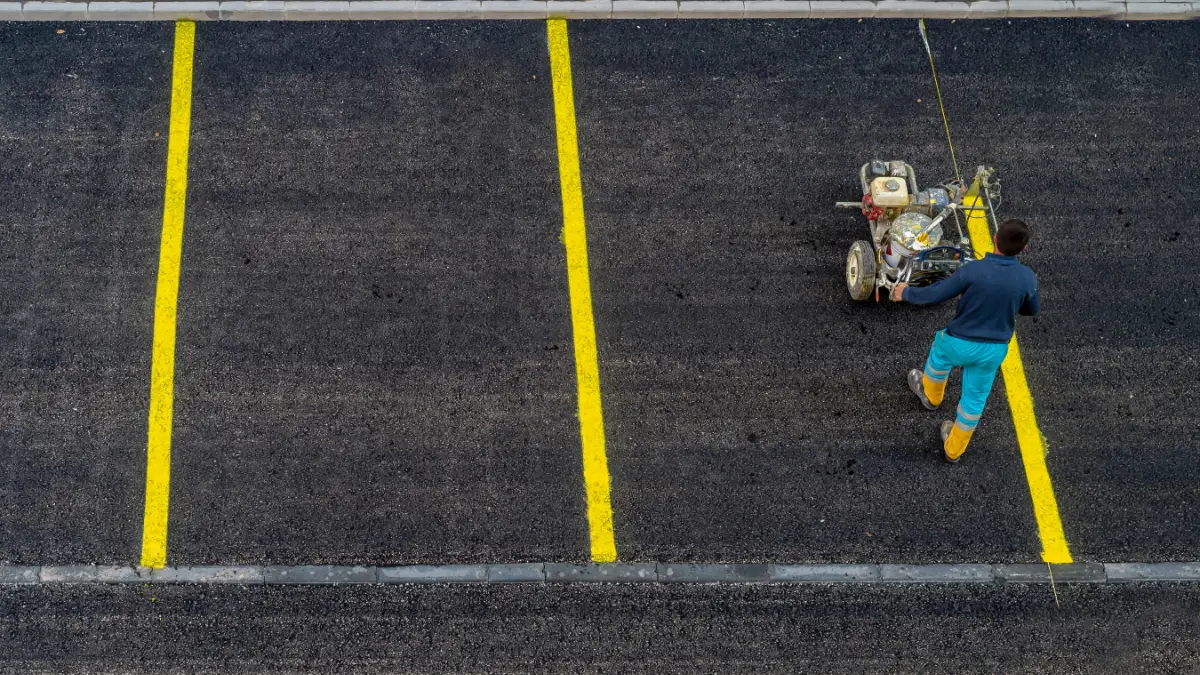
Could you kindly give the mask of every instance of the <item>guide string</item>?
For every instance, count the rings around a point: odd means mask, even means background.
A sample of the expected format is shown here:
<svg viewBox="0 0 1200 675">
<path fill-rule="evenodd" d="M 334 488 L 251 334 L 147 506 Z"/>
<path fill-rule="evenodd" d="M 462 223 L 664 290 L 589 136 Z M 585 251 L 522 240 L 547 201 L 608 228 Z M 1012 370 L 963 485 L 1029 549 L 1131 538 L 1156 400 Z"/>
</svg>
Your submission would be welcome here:
<svg viewBox="0 0 1200 675">
<path fill-rule="evenodd" d="M 957 163 L 948 122 L 948 118 L 945 109 L 933 59 L 932 52 L 928 39 L 924 20 L 922 17 L 919 21 L 920 33 L 928 56 L 936 92 L 937 98 L 943 121 L 956 178 L 960 186 L 965 187 Z"/>
</svg>

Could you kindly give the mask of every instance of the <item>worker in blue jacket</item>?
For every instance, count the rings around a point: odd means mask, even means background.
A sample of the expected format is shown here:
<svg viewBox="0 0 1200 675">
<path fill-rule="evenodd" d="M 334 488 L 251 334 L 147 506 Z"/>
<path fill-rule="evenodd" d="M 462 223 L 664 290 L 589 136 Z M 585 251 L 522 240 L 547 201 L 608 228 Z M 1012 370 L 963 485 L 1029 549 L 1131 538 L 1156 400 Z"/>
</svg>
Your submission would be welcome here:
<svg viewBox="0 0 1200 675">
<path fill-rule="evenodd" d="M 954 422 L 944 421 L 940 427 L 945 458 L 953 464 L 964 453 L 983 411 L 998 369 L 1005 358 L 1013 335 L 1016 314 L 1035 316 L 1039 309 L 1037 280 L 1033 272 L 1015 259 L 1028 245 L 1031 231 L 1022 220 L 1008 220 L 1000 226 L 994 238 L 995 253 L 988 253 L 982 260 L 963 265 L 950 277 L 927 287 L 909 287 L 905 284 L 896 284 L 891 300 L 922 304 L 939 303 L 961 295 L 954 320 L 936 334 L 923 370 L 912 369 L 906 381 L 926 409 L 935 410 L 942 401 L 948 376 L 954 367 L 963 367 L 962 392 Z"/>
</svg>

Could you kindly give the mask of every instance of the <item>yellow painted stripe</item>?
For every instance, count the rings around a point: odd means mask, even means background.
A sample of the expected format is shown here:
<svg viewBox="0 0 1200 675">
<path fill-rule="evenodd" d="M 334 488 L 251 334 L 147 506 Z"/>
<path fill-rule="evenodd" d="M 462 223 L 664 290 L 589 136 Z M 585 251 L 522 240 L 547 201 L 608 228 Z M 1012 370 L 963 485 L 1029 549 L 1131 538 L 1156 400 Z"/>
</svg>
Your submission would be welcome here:
<svg viewBox="0 0 1200 675">
<path fill-rule="evenodd" d="M 165 566 L 167 537 L 177 305 L 187 182 L 195 24 L 190 21 L 178 21 L 176 25 L 164 211 L 155 309 L 148 435 L 148 459 L 141 566 L 159 568 Z"/>
<path fill-rule="evenodd" d="M 592 561 L 612 563 L 616 558 L 610 490 L 610 478 L 607 465 L 595 333 L 592 308 L 583 204 L 567 26 L 564 20 L 552 19 L 547 22 L 557 133 L 557 142 L 564 224 L 563 239 L 566 251 L 578 392 L 578 400 Z"/>
<path fill-rule="evenodd" d="M 1042 556 L 1046 563 L 1072 563 L 1072 558 L 1064 533 L 1054 492 L 1045 460 L 1046 450 L 1037 422 L 1032 399 L 1015 333 L 1009 345 L 1008 354 L 1001 368 L 1011 412 L 1030 490 L 1043 549 Z M 993 251 L 992 235 L 983 211 L 968 211 L 967 225 L 974 249 L 979 256 Z M 964 200 L 965 206 L 979 206 L 982 200 L 974 195 L 968 195 Z"/>
</svg>

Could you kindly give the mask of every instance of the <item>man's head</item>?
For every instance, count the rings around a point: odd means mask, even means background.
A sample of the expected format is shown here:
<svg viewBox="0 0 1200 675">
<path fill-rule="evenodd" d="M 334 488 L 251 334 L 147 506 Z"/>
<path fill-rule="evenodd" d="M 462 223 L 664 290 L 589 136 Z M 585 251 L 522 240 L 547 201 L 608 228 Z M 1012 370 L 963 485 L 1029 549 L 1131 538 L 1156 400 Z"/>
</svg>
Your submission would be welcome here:
<svg viewBox="0 0 1200 675">
<path fill-rule="evenodd" d="M 1030 231 L 1025 222 L 1017 219 L 1010 219 L 1001 224 L 995 236 L 995 242 L 996 251 L 1002 255 L 1014 256 L 1022 252 L 1028 244 L 1030 237 Z"/>
</svg>

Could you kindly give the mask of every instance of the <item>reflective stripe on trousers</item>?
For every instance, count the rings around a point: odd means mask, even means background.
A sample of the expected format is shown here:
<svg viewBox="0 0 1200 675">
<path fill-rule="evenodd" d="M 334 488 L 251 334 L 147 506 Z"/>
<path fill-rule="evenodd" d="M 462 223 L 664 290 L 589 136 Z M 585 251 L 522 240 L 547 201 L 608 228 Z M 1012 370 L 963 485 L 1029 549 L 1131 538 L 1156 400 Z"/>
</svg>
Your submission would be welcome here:
<svg viewBox="0 0 1200 675">
<path fill-rule="evenodd" d="M 963 371 L 962 394 L 957 408 L 954 426 L 945 445 L 946 453 L 953 460 L 964 452 L 986 405 L 987 399 L 993 386 L 997 371 L 1007 354 L 1009 344 L 977 342 L 956 338 L 941 330 L 935 336 L 924 369 L 923 384 L 926 395 L 932 404 L 937 405 L 941 403 L 949 373 L 955 367 L 961 367 Z"/>
</svg>

